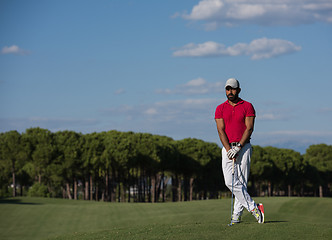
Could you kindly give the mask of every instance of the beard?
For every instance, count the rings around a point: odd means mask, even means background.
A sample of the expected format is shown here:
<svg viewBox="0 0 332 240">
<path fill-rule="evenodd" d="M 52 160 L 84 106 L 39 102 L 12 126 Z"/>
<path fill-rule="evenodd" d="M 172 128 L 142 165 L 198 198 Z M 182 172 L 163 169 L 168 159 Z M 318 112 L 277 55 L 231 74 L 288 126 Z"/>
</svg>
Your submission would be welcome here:
<svg viewBox="0 0 332 240">
<path fill-rule="evenodd" d="M 238 97 L 238 94 L 233 95 L 232 93 L 231 93 L 227 95 L 228 100 L 232 102 L 233 102 L 237 101 Z"/>
</svg>

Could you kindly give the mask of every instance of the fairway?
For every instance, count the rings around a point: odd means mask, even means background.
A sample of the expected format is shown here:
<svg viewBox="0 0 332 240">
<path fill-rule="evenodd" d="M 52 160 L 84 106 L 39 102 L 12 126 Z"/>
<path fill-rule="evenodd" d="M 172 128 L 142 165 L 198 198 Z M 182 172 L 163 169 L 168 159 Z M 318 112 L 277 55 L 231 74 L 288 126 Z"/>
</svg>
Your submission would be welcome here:
<svg viewBox="0 0 332 240">
<path fill-rule="evenodd" d="M 26 198 L 4 199 L 0 200 L 0 239 L 111 239 L 244 239 L 272 239 L 332 239 L 332 198 L 284 198 L 256 198 L 255 200 L 264 203 L 266 216 L 266 224 L 258 224 L 248 212 L 244 214 L 242 223 L 231 227 L 226 226 L 230 220 L 230 199 L 167 203 L 112 203 L 66 200 L 60 199 Z"/>
</svg>

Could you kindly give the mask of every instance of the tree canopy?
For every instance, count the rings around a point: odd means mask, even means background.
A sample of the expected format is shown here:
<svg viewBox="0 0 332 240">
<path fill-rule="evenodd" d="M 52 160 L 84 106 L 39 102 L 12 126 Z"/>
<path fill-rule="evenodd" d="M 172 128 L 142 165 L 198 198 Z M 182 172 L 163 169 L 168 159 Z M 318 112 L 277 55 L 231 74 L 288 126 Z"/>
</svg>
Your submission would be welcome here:
<svg viewBox="0 0 332 240">
<path fill-rule="evenodd" d="M 123 132 L 114 130 L 106 132 L 83 134 L 72 131 L 61 131 L 53 133 L 46 129 L 38 128 L 31 128 L 20 134 L 16 131 L 0 133 L 0 196 L 29 195 L 91 200 L 141 202 L 180 201 L 189 201 L 197 199 L 219 198 L 230 193 L 225 186 L 221 169 L 221 148 L 216 144 L 193 138 L 188 138 L 181 140 L 174 140 L 168 137 L 145 133 Z M 264 196 L 284 195 L 291 196 L 331 196 L 332 146 L 324 144 L 310 146 L 304 155 L 290 149 L 283 149 L 272 147 L 253 146 L 253 153 L 248 187 L 251 195 Z"/>
</svg>

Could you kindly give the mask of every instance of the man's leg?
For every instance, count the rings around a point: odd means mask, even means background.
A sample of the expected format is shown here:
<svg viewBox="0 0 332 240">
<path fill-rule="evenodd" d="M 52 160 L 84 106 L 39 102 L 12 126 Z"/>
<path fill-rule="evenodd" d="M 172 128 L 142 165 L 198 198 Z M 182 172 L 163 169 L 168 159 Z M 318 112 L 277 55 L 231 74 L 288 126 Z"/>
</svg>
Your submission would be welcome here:
<svg viewBox="0 0 332 240">
<path fill-rule="evenodd" d="M 232 184 L 232 160 L 228 159 L 226 149 L 224 148 L 222 148 L 222 168 L 225 184 L 230 190 L 231 192 Z M 236 166 L 235 169 L 236 171 Z"/>
<path fill-rule="evenodd" d="M 239 182 L 242 184 L 246 191 L 247 191 L 247 186 L 250 170 L 250 162 L 251 158 L 252 150 L 250 143 L 246 143 L 239 153 L 237 159 L 236 170 L 237 168 Z M 235 198 L 234 209 L 234 216 L 242 216 L 243 211 L 245 207 L 241 204 L 237 198 Z"/>
<path fill-rule="evenodd" d="M 246 187 L 240 182 L 239 178 L 241 173 L 236 169 L 238 169 L 237 165 L 238 165 L 237 161 L 235 165 L 234 179 L 234 183 L 233 190 L 235 197 L 235 201 L 236 201 L 244 207 L 249 211 L 253 210 L 255 208 L 255 204 L 248 193 Z M 231 190 L 232 186 L 232 160 L 228 159 L 226 150 L 223 147 L 222 152 L 222 167 L 226 186 Z M 237 211 L 239 211 L 238 208 Z"/>
<path fill-rule="evenodd" d="M 245 162 L 240 161 L 235 164 L 236 165 L 234 175 L 233 193 L 234 193 L 236 203 L 236 207 L 234 204 L 234 213 L 236 214 L 240 212 L 245 208 L 254 216 L 259 223 L 264 223 L 264 208 L 262 204 L 256 205 L 254 201 L 251 198 L 247 191 L 247 184 L 249 173 L 250 165 L 251 147 L 250 145 L 250 150 L 244 150 L 247 148 L 243 148 L 243 158 L 247 160 L 249 155 L 249 161 Z M 224 147 L 222 150 L 222 167 L 226 186 L 231 190 L 232 186 L 232 160 L 228 159 L 226 151 Z M 240 181 L 241 177 L 247 180 L 245 181 Z"/>
</svg>

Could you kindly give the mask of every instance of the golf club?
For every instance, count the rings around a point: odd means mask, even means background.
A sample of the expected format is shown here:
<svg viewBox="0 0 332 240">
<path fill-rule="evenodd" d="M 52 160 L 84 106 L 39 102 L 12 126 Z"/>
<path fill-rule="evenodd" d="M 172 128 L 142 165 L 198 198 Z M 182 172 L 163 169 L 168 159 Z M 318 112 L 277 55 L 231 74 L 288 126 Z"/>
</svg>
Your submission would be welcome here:
<svg viewBox="0 0 332 240">
<path fill-rule="evenodd" d="M 231 195 L 232 193 L 231 204 L 231 220 L 232 220 L 233 210 L 233 194 L 234 178 L 234 163 L 235 159 L 232 159 L 232 191 Z M 232 222 L 233 221 L 231 221 L 230 225 L 229 223 L 228 226 L 232 226 Z"/>
</svg>

